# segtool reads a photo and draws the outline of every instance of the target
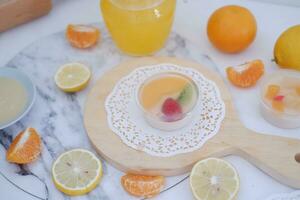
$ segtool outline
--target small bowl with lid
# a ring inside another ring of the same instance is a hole
[[[296,128],[300,127],[300,73],[292,70],[288,70],[280,69],[273,73],[266,76],[263,80],[261,86],[260,103],[260,107],[262,115],[267,121],[276,126],[282,128]]]
[[[172,131],[177,130],[187,125],[191,120],[198,102],[199,96],[199,91],[198,87],[194,81],[186,75],[177,72],[169,71],[154,75],[145,80],[145,82],[139,86],[136,92],[136,101],[138,106],[143,113],[144,117],[150,126],[165,131]]]

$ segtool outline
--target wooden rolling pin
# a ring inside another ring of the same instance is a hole
[[[32,20],[36,18],[46,14],[51,10],[52,6],[51,0],[0,0],[0,32],[2,32],[6,30],[16,26]]]

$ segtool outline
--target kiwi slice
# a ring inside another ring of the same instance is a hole
[[[194,92],[194,88],[192,84],[187,84],[181,92],[178,98],[177,99],[178,102],[182,105],[187,105],[192,100],[195,90]]]

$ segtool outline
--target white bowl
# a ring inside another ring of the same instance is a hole
[[[27,103],[25,107],[22,112],[13,119],[3,124],[0,123],[0,129],[3,129],[15,123],[24,117],[29,111],[33,105],[34,102],[36,97],[36,90],[35,86],[32,81],[26,74],[19,70],[14,68],[2,67],[0,67],[0,77],[5,77],[9,78],[14,79],[20,82],[22,86],[24,86],[25,89],[27,93],[28,97]]]

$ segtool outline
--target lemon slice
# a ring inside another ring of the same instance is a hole
[[[90,79],[91,75],[91,73],[88,67],[80,63],[70,63],[64,65],[59,68],[54,77],[56,85],[62,90],[66,92],[76,92],[81,90],[85,88],[87,85]]]
[[[220,159],[214,158],[210,158],[203,160],[196,163],[192,170],[190,177],[190,184],[192,191],[194,195],[197,200],[229,200],[236,199],[237,194],[239,190],[239,177],[237,172],[232,165],[225,161]]]
[[[52,169],[52,174],[55,185],[60,191],[66,194],[73,196],[86,194],[95,188],[99,183],[102,176],[102,166],[100,161],[94,154],[89,151],[82,149],[74,149],[64,153],[60,155],[54,163]]]

